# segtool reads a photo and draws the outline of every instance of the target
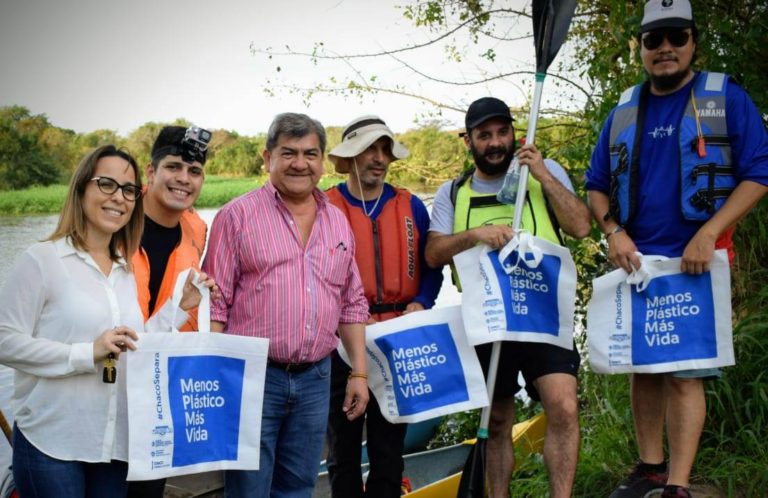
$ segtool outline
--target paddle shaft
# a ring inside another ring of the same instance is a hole
[[[501,345],[500,340],[493,343],[490,359],[486,386],[490,405],[482,409],[478,434],[479,438],[483,435],[487,436],[487,430],[489,425],[491,408],[494,393],[500,355]],[[545,74],[537,73],[533,100],[529,115],[528,128],[526,139],[526,143],[533,143],[535,136],[537,121]],[[521,169],[516,199],[513,226],[515,232],[520,228],[525,199],[524,191],[527,187],[528,171],[528,165],[521,165]]]
[[[1,409],[0,412],[0,427],[6,438],[11,447],[13,446],[12,439],[12,430]]]
[[[544,79],[548,68],[564,40],[576,4],[575,0],[566,0],[555,5],[554,0],[534,0],[533,8],[534,36],[536,51],[536,82],[529,116],[527,142],[534,143],[536,127]],[[485,473],[485,460],[475,454],[480,448],[481,439],[488,440],[488,429],[501,349],[501,341],[493,342],[487,378],[487,388],[489,403],[481,412],[480,426],[477,435],[478,439],[473,452],[465,465],[458,493],[458,498],[483,498],[485,483],[483,477]],[[520,229],[525,200],[529,168],[522,164],[518,185],[513,226],[515,233]],[[555,21],[559,13],[561,21],[566,20],[564,24]],[[472,482],[479,475],[480,482]]]

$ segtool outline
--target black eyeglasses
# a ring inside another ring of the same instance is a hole
[[[121,185],[115,180],[109,177],[94,177],[89,181],[95,181],[100,191],[105,194],[112,195],[119,189],[121,190],[124,198],[129,201],[135,201],[141,197],[142,193],[141,189],[136,185],[129,183]]]
[[[679,48],[685,46],[690,39],[691,33],[681,28],[664,29],[651,31],[645,34],[642,39],[643,46],[648,50],[654,50],[661,46],[665,38],[674,46]]]

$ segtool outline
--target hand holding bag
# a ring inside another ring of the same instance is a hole
[[[524,231],[518,231],[510,242],[500,250],[492,250],[486,245],[480,245],[456,255],[454,261],[462,286],[462,312],[469,343],[475,345],[498,341],[516,341],[546,343],[572,350],[576,291],[576,267],[568,249],[532,235]]]
[[[207,471],[227,469],[258,470],[263,395],[268,348],[268,339],[248,337],[210,332],[208,289],[195,283],[202,294],[198,312],[199,333],[179,333],[175,324],[171,333],[140,333],[137,350],[127,352],[127,397],[129,421],[129,463],[128,480],[148,480]],[[178,309],[188,270],[178,276],[172,299],[174,307]]]
[[[378,403],[383,416],[392,423],[418,422],[439,416],[481,407],[489,405],[484,376],[474,348],[467,343],[462,324],[460,306],[454,306],[411,313],[366,327],[366,346],[368,357],[368,384]],[[339,351],[342,359],[349,363],[348,356],[340,344]]]
[[[681,258],[666,258],[655,256],[641,256],[641,267],[629,275],[621,268],[593,280],[593,295],[588,306],[587,327],[589,362],[595,371],[601,373],[661,373],[692,369],[716,368],[735,364],[732,336],[730,272],[726,250],[717,250],[714,254],[709,271],[697,276],[680,272]]]

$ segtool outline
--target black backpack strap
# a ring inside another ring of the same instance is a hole
[[[450,192],[450,198],[452,206],[455,208],[458,191],[467,181],[471,177],[475,170],[475,168],[473,167],[463,172],[459,177],[452,180]]]

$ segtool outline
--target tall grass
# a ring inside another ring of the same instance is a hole
[[[735,237],[737,256],[733,277],[733,295],[735,323],[734,338],[736,365],[725,369],[723,380],[707,385],[708,415],[696,464],[697,475],[716,484],[731,496],[768,497],[768,269],[765,263],[768,252],[768,229],[764,224],[768,211],[767,198],[740,224]]]
[[[7,215],[48,214],[56,213],[60,211],[67,193],[67,185],[53,185],[44,187],[35,187],[27,189],[14,191],[0,191],[0,214]],[[266,181],[266,176],[254,177],[231,177],[208,175],[206,179],[201,193],[195,205],[198,208],[214,208],[222,206],[230,200],[258,187]],[[322,177],[318,188],[323,190],[339,182],[339,177]]]
[[[9,191],[0,191],[0,214],[10,215],[27,214],[42,214],[55,213],[60,211],[67,193],[67,185],[51,185],[43,187],[35,187],[23,190]]]

